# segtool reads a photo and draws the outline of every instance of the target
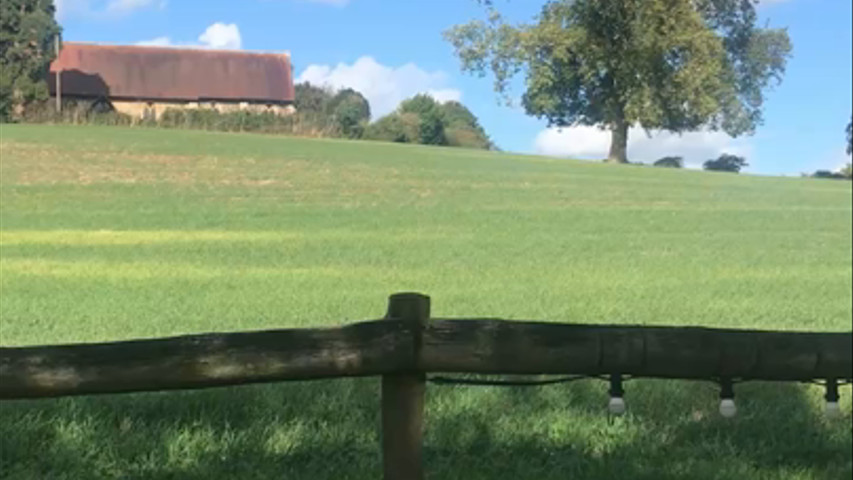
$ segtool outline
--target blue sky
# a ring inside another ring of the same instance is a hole
[[[121,44],[143,43],[290,52],[298,79],[339,87],[350,86],[366,94],[376,115],[389,112],[401,99],[423,91],[442,99],[460,99],[479,117],[486,130],[501,148],[511,151],[595,159],[605,157],[609,142],[607,134],[594,128],[547,129],[545,122],[526,116],[520,109],[501,105],[492,90],[491,78],[476,78],[461,73],[450,46],[442,39],[441,32],[450,26],[483,16],[483,10],[472,0],[130,0],[56,0],[65,40]],[[774,0],[763,2],[759,8],[762,24],[788,28],[794,49],[783,83],[767,94],[764,123],[753,136],[733,139],[719,132],[696,132],[681,136],[657,132],[651,138],[641,131],[632,131],[629,158],[649,162],[665,155],[683,155],[693,166],[724,151],[747,155],[751,173],[793,175],[818,169],[834,169],[846,162],[844,130],[853,110],[853,26],[850,0]],[[513,22],[532,19],[543,2],[539,0],[498,0],[498,6]]]

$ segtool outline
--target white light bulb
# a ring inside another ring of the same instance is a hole
[[[725,398],[720,401],[719,411],[722,416],[726,418],[731,418],[735,416],[737,412],[737,408],[734,400],[729,398]]]
[[[841,412],[839,404],[837,401],[827,401],[826,404],[825,411],[826,415],[830,418],[838,418],[841,416]]]
[[[608,404],[608,409],[610,413],[616,416],[622,416],[626,411],[626,405],[624,399],[620,397],[611,397]]]

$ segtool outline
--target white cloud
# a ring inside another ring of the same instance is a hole
[[[363,94],[370,103],[373,118],[378,118],[393,111],[401,101],[419,93],[428,93],[440,101],[455,100],[461,99],[461,91],[446,86],[448,76],[442,71],[426,71],[411,62],[398,67],[391,67],[380,64],[370,56],[363,56],[351,64],[340,63],[335,66],[311,64],[298,77],[297,82],[308,82],[317,85],[330,87],[334,89],[351,88]]]
[[[650,163],[664,156],[682,156],[687,166],[698,167],[706,160],[717,157],[722,153],[728,153],[746,156],[748,160],[752,151],[750,146],[746,141],[733,138],[722,132],[700,131],[681,134],[659,131],[653,132],[650,138],[643,129],[631,128],[629,132],[628,149],[629,160]],[[610,145],[610,132],[595,127],[579,126],[564,128],[548,128],[539,133],[534,142],[534,151],[540,154],[552,156],[599,160],[607,157]]]
[[[197,39],[205,47],[220,49],[240,49],[242,42],[240,32],[238,27],[235,23],[227,24],[216,22],[208,27]]]
[[[176,47],[187,48],[200,48],[223,49],[238,50],[242,48],[242,40],[239,28],[235,23],[227,24],[221,22],[217,22],[207,27],[205,31],[198,37],[197,43],[187,42],[174,43],[169,36],[162,36],[147,40],[136,42],[136,45],[147,46]]]
[[[170,38],[166,36],[160,36],[162,37],[157,37],[153,39],[136,42],[136,45],[145,46],[173,46]]]

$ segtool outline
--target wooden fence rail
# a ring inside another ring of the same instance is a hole
[[[382,403],[385,479],[421,479],[420,447],[425,375],[431,372],[503,374],[631,375],[637,377],[684,379],[737,379],[777,381],[846,380],[853,378],[853,333],[811,333],[679,327],[657,327],[567,324],[479,319],[438,320],[429,318],[429,298],[418,293],[392,294],[385,319],[358,323],[338,328],[269,330],[252,332],[197,335],[107,343],[0,348],[0,400],[94,394],[200,388],[251,383],[358,376],[383,376]]]

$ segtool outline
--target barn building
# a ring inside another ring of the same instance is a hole
[[[61,92],[60,99],[90,100],[94,102],[109,102],[116,111],[138,118],[158,118],[167,108],[210,108],[222,112],[239,110],[270,111],[279,114],[293,113],[294,90],[290,57],[288,53],[277,54],[201,49],[137,46],[115,46],[66,42],[50,66],[48,83],[51,95],[55,97],[57,91]]]

